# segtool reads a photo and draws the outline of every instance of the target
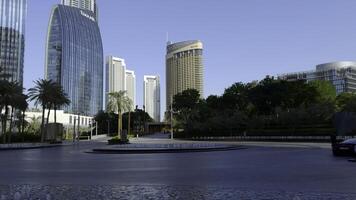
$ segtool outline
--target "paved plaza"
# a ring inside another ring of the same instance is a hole
[[[52,148],[8,151],[0,151],[0,199],[126,199],[269,199],[289,199],[293,200],[316,199],[356,199],[356,163],[348,162],[348,158],[336,158],[332,156],[329,144],[253,143],[228,142],[219,144],[229,144],[241,145],[248,148],[229,151],[157,154],[92,154],[86,153],[94,148],[102,148],[107,145],[103,142],[98,142],[81,143],[71,146],[56,147]],[[169,140],[158,138],[144,138],[132,142],[137,145],[139,143],[148,144],[165,143]],[[187,141],[168,141],[172,143],[187,143]]]

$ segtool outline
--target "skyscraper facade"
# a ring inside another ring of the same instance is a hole
[[[106,106],[109,99],[109,98],[108,94],[112,92],[117,92],[126,90],[126,77],[125,79],[126,73],[126,67],[125,60],[117,57],[111,56],[107,56],[106,61],[106,87],[105,91],[106,99]]]
[[[2,74],[3,73],[8,75],[7,78],[10,81],[14,81],[23,84],[24,53],[25,45],[25,21],[27,9],[27,0],[0,0],[0,66],[3,70]]]
[[[344,92],[348,92],[352,93],[356,92],[356,61],[341,61],[339,62],[334,62],[317,65],[315,70],[303,72],[290,73],[279,75],[278,78],[282,80],[293,81],[300,80],[304,80],[308,82],[316,80],[324,80],[328,81],[333,84],[336,90],[337,94],[343,93]]]
[[[160,122],[160,81],[159,76],[144,76],[144,102],[145,110],[150,116],[152,118],[157,122]]]
[[[126,70],[125,75],[126,87],[127,95],[132,101],[132,106],[131,110],[133,111],[135,107],[136,103],[136,77],[134,71],[128,70]]]
[[[166,62],[166,108],[168,111],[172,102],[172,98],[177,94],[185,90],[190,89],[195,89],[199,91],[202,98],[204,94],[203,81],[203,45],[201,41],[195,40],[187,41],[175,43],[168,43],[167,47]]]
[[[65,5],[75,7],[86,10],[92,11],[95,15],[97,17],[98,11],[97,9],[96,0],[62,0],[62,4]]]
[[[47,79],[60,83],[71,101],[70,105],[63,108],[65,112],[91,116],[95,115],[103,106],[103,49],[100,31],[94,13],[88,10],[82,10],[76,7],[61,5],[56,5],[52,10],[48,31],[46,47],[45,75]]]

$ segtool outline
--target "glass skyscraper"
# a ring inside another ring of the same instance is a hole
[[[90,116],[94,115],[103,108],[103,47],[99,27],[94,13],[88,10],[85,10],[70,6],[60,5],[55,5],[51,14],[47,38],[46,51],[46,63],[45,72],[46,78],[60,83],[71,100],[71,104],[63,109],[68,113],[78,114]]]
[[[25,21],[27,9],[27,0],[0,0],[0,66],[3,70],[3,73],[9,75],[8,80],[11,81],[16,81],[22,85],[23,83],[24,54],[25,40]]]

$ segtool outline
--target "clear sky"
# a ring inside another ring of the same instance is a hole
[[[158,74],[161,78],[161,93],[162,111],[165,111],[165,55],[166,35],[169,31],[169,39],[175,42],[184,40],[197,39],[202,40],[204,44],[205,84],[205,96],[212,94],[222,94],[225,88],[235,82],[243,82],[262,79],[264,76],[296,71],[313,69],[316,64],[333,61],[344,60],[356,60],[356,20],[355,16],[356,0],[183,0],[179,1],[167,0],[97,0],[99,8],[99,19],[103,42],[105,56],[112,55],[124,58],[129,69],[135,71],[137,79],[137,103],[142,108],[143,76]],[[50,12],[53,5],[61,0],[28,0],[28,12],[26,30],[26,41],[24,86],[28,88],[33,86],[33,81],[44,76],[44,68],[45,42]]]

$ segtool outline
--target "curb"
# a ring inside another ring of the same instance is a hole
[[[98,154],[143,154],[164,153],[185,153],[204,152],[221,151],[240,150],[247,149],[247,147],[235,146],[230,146],[228,147],[207,148],[201,148],[199,149],[195,148],[175,149],[153,149],[155,148],[147,149],[129,149],[131,150],[125,149],[94,149],[91,151],[85,153]]]
[[[4,151],[17,150],[21,150],[36,149],[47,148],[60,147],[65,145],[47,145],[45,146],[41,146],[25,147],[14,147],[4,148],[0,148],[0,151]]]

